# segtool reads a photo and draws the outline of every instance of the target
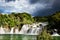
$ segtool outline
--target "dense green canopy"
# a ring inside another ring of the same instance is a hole
[[[20,24],[29,24],[34,22],[34,20],[30,14],[23,12],[25,13],[17,13],[5,14],[0,14],[0,27],[2,25],[3,26],[7,25],[11,27],[18,26],[16,25],[20,26]]]

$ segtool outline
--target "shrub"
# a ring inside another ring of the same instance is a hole
[[[43,29],[40,35],[39,34],[37,39],[40,40],[52,40],[53,38],[49,33],[48,34],[46,29]]]

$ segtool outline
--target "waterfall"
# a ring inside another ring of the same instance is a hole
[[[4,28],[1,26],[0,29],[0,34],[5,34]]]
[[[11,34],[15,33],[14,32],[14,27],[12,27],[10,33]]]
[[[35,35],[36,33],[36,35],[40,33],[41,33],[42,29],[42,27],[43,29],[46,24],[40,23],[32,23],[34,24],[29,25],[31,24],[24,24],[19,32],[19,28],[17,27],[13,27],[12,26],[11,31],[9,27],[4,27],[4,29],[1,25],[0,30],[0,34],[30,34]]]
[[[33,34],[39,34],[42,30],[41,26],[33,25],[35,26],[32,25],[30,29],[29,28],[28,33]]]
[[[53,36],[59,36],[59,34],[54,32],[52,35]]]
[[[19,34],[19,31],[17,27],[15,30],[16,35],[17,34]]]
[[[54,29],[52,36],[59,36],[58,32],[57,34],[57,29]]]
[[[26,34],[28,29],[29,29],[28,25],[26,24],[27,25],[23,25],[21,30],[20,33],[25,34]]]
[[[38,27],[37,27],[35,31],[35,34],[38,34],[42,32],[42,29]]]
[[[35,34],[35,32],[36,28],[34,28],[36,27],[32,28],[31,34]]]

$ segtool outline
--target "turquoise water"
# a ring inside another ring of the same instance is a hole
[[[53,40],[60,40],[60,36],[53,36]]]
[[[37,40],[37,36],[35,35],[30,35],[18,34],[0,34],[0,40]],[[53,40],[60,40],[60,36],[53,36]]]
[[[37,40],[37,37],[34,35],[28,35],[16,34],[0,34],[0,40]]]

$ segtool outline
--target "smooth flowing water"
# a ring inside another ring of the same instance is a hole
[[[16,34],[0,34],[0,40],[37,40],[37,36],[35,35],[28,35]]]

